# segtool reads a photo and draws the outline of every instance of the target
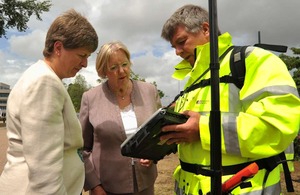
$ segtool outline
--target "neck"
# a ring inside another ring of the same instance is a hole
[[[132,85],[130,81],[127,84],[119,88],[115,89],[109,85],[108,85],[110,90],[114,93],[116,97],[121,99],[124,100],[128,97],[130,96],[132,87],[131,87]]]
[[[55,65],[55,63],[53,59],[48,58],[44,58],[44,62],[51,68],[60,79],[63,79],[63,77],[60,73],[58,69]]]
[[[121,97],[121,98],[123,101],[128,94],[129,89],[129,85],[124,89],[120,88],[119,91],[117,91],[116,95],[120,97]]]

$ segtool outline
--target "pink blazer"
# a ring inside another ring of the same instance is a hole
[[[126,137],[116,97],[108,88],[107,82],[100,85],[84,93],[82,99],[80,113],[80,121],[83,129],[84,149],[83,153],[85,166],[85,180],[84,189],[89,190],[101,183],[102,187],[107,191],[113,193],[132,193],[134,185],[133,182],[132,158],[121,156],[120,146]],[[151,116],[161,105],[160,99],[157,90],[154,85],[145,82],[137,81],[133,81],[133,90],[131,94],[131,98],[135,114],[136,114],[138,126]],[[139,163],[135,163],[135,171],[138,183],[139,192],[154,184],[157,174],[157,169],[155,163],[150,167],[144,167],[139,165]]]

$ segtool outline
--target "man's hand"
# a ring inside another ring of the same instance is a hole
[[[164,132],[168,132],[168,133],[160,137],[161,142],[162,141],[167,140],[166,144],[171,144],[175,143],[180,144],[178,143],[188,142],[188,143],[197,141],[200,139],[199,126],[200,115],[198,112],[190,111],[183,111],[185,112],[181,113],[189,116],[189,118],[186,123],[175,125],[167,125],[162,128],[163,133]]]

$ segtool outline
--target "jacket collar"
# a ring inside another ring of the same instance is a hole
[[[178,65],[174,66],[175,70],[172,76],[174,78],[178,80],[182,80],[186,77],[189,76],[193,77],[196,76],[196,77],[203,72],[209,67],[210,61],[210,46],[209,41],[208,43],[196,47],[195,50],[196,55],[196,59],[194,67],[192,67],[188,61],[184,60],[182,60]],[[230,34],[226,32],[218,37],[219,51],[219,56],[225,52],[227,48],[231,46],[232,44],[232,38]]]

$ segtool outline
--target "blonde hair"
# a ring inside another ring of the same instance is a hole
[[[131,66],[130,54],[129,50],[127,48],[122,42],[118,41],[112,41],[101,46],[101,47],[97,55],[96,62],[96,70],[98,74],[99,77],[103,79],[106,78],[106,74],[108,66],[108,63],[111,56],[115,51],[122,50],[125,54],[129,61],[129,62]]]

